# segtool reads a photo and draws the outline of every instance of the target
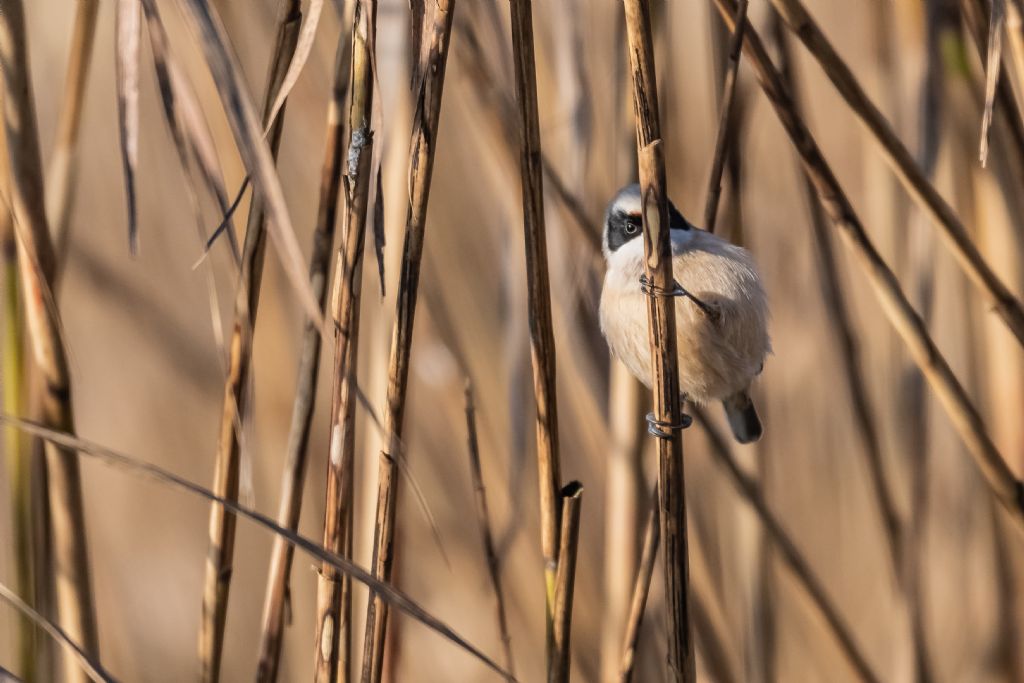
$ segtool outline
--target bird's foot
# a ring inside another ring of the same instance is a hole
[[[688,428],[693,422],[692,417],[684,413],[680,413],[680,422],[674,423],[667,421],[658,420],[653,412],[649,412],[646,416],[646,420],[648,423],[648,433],[658,438],[669,440],[672,438],[672,432]]]
[[[640,278],[641,291],[649,296],[676,297],[684,297],[690,300],[710,319],[714,321],[718,319],[719,315],[719,311],[714,307],[706,303],[683,287],[678,281],[673,280],[671,289],[661,288],[650,280],[646,274],[642,274]]]

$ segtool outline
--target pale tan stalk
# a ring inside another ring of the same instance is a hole
[[[572,614],[575,586],[575,577],[578,553],[579,533],[583,488],[579,482],[573,481],[568,484],[559,492],[561,507],[560,519],[559,544],[555,585],[552,626],[553,636],[553,660],[548,672],[548,683],[568,683],[570,676],[571,652],[570,646]]]
[[[74,432],[68,365],[61,337],[61,324],[53,296],[57,262],[46,216],[42,166],[34,100],[32,93],[22,0],[9,0],[0,13],[0,56],[4,98],[4,119],[10,166],[11,192],[17,247],[17,269],[24,303],[28,343],[32,353],[32,371],[39,390],[38,414],[44,425],[65,432]],[[98,656],[98,638],[87,545],[82,487],[78,461],[73,450],[48,443],[44,446],[49,486],[58,623],[68,636],[92,657]],[[65,658],[65,680],[72,683],[86,678],[74,659]]]

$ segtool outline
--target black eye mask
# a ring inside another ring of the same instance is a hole
[[[607,219],[607,244],[609,251],[613,253],[625,244],[642,234],[642,218],[636,214],[632,214],[619,210],[612,210]],[[688,230],[692,227],[670,201],[669,207],[670,229]]]

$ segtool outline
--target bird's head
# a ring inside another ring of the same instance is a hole
[[[642,198],[639,184],[634,183],[626,186],[619,190],[609,204],[606,212],[602,245],[606,258],[642,234]],[[669,200],[670,229],[687,231],[693,228]]]

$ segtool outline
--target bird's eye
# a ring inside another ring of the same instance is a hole
[[[638,233],[640,229],[640,226],[634,220],[630,219],[625,222],[625,226],[624,230],[627,235],[634,235]]]

